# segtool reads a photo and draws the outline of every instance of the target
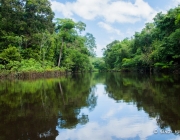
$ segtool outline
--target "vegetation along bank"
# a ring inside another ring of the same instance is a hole
[[[105,63],[98,66],[105,70],[113,70],[132,71],[137,70],[141,72],[145,71],[156,72],[163,72],[180,73],[180,5],[172,10],[171,8],[165,15],[161,12],[157,14],[154,18],[152,23],[146,23],[145,27],[143,28],[141,32],[135,32],[134,36],[130,39],[126,38],[121,41],[116,40],[107,45],[104,51],[104,58]]]
[[[84,31],[86,27],[85,23],[81,22],[82,21],[76,22],[70,19],[55,19],[53,11],[52,11],[50,2],[47,0],[38,0],[34,1],[26,0],[8,0],[4,1],[0,1],[0,75],[6,75],[10,73],[26,73],[30,72],[35,73],[44,73],[54,71],[59,71],[63,72],[68,71],[87,71],[92,69],[90,58],[95,56],[94,48],[96,47],[95,40],[92,34],[88,33],[82,36],[82,31]]]
[[[180,64],[179,66],[180,58],[180,6],[169,10],[165,15],[161,12],[156,15],[152,23],[147,23],[141,32],[135,32],[134,36],[130,38],[126,38],[122,41],[116,40],[107,45],[104,50],[103,58],[99,58],[95,57],[95,51],[96,45],[94,36],[90,33],[82,34],[86,27],[86,24],[80,21],[76,22],[71,19],[55,19],[54,14],[51,8],[51,3],[47,0],[39,0],[35,1],[25,0],[8,0],[4,1],[0,1],[0,78],[13,73],[16,77],[25,73],[34,73],[34,75],[47,75],[50,73],[62,72],[72,71],[77,72],[90,71],[94,71],[98,70],[103,71],[137,71],[142,72],[146,71],[151,72],[167,72],[180,73]]]

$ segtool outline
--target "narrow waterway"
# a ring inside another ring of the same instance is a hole
[[[152,140],[156,139],[171,140],[176,140],[180,139],[180,78],[176,75],[156,75],[134,74],[104,73],[91,73],[86,74],[78,74],[56,79],[20,80],[11,81],[7,80],[0,81],[0,140],[41,140],[45,139],[52,140],[135,140]]]

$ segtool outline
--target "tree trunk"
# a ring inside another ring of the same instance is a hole
[[[63,41],[62,39],[62,43],[59,54],[58,67],[60,67],[61,60],[62,54],[63,45]]]
[[[60,81],[59,84],[59,86],[60,92],[62,96],[63,100],[63,104],[65,105],[65,102],[63,92]]]

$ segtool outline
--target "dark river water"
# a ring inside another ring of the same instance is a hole
[[[147,140],[180,140],[180,77],[177,75],[157,75],[106,73],[89,73],[87,74],[80,74],[54,79],[24,80],[13,80],[15,81],[3,80],[0,81],[0,140]]]

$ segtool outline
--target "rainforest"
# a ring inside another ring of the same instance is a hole
[[[96,57],[95,49],[96,47],[96,41],[94,36],[90,33],[84,33],[86,28],[86,24],[80,21],[74,21],[68,18],[55,18],[55,15],[51,8],[51,3],[47,0],[36,1],[30,0],[1,0],[0,5],[0,73],[23,72],[31,72],[35,71],[39,72],[56,70],[61,71],[98,71],[96,70],[105,71],[113,70],[120,71],[133,71],[164,72],[168,72],[179,73],[180,69],[179,65],[180,57],[180,6],[169,10],[165,13],[160,12],[153,18],[153,22],[144,24],[146,25],[141,32],[135,32],[131,38],[126,38],[122,40],[115,40],[105,46],[103,50],[103,57]]]
[[[20,72],[31,72],[35,71],[39,72],[56,70],[61,71],[69,70],[72,71],[78,71],[91,70],[92,66],[90,62],[90,57],[94,57],[95,54],[94,49],[96,46],[95,39],[91,33],[82,34],[86,27],[86,24],[80,21],[76,22],[71,19],[65,19],[55,18],[51,6],[50,2],[47,0],[40,0],[36,1],[26,0],[1,0],[0,5],[0,69],[1,73]]]
[[[170,72],[179,73],[180,51],[179,47],[180,45],[180,5],[177,8],[171,9],[165,14],[161,12],[156,15],[153,19],[153,23],[146,23],[145,27],[143,28],[141,32],[136,32],[132,38],[126,38],[122,41],[116,40],[107,45],[104,51],[104,60],[106,65],[107,66],[103,68],[117,70],[121,69],[126,71],[131,70],[146,71],[153,72]]]
[[[52,5],[55,3],[57,8],[71,9],[73,5],[81,5],[79,9],[76,8],[72,10],[86,10],[85,5],[92,6],[100,3],[102,6],[100,10],[104,11],[103,7],[107,8],[109,13],[116,6],[115,12],[119,10],[119,6],[125,5],[130,8],[124,12],[131,11],[129,15],[133,15],[136,10],[142,12],[142,5],[147,7],[153,1],[133,0],[136,2],[122,0],[118,1],[82,0],[71,1],[55,0],[0,0],[0,123],[0,140],[99,140],[118,140],[122,139],[135,140],[155,139],[172,140],[176,140],[180,138],[180,110],[179,106],[180,96],[180,30],[180,6],[156,14],[151,22],[147,22],[140,31],[133,33],[133,36],[122,39],[112,39],[109,41],[103,38],[104,45],[102,51],[103,55],[100,57],[97,52],[99,36],[95,33],[102,31],[97,27],[100,25],[113,32],[118,35],[121,29],[117,30],[120,25],[125,25],[120,22],[108,24],[104,22],[108,17],[101,18],[102,14],[98,15],[101,22],[94,24],[90,20],[98,7],[91,7],[90,14],[81,12],[82,15],[88,14],[90,19],[80,18],[76,15],[74,19],[55,15],[57,11],[53,11]],[[91,23],[97,31],[91,30]],[[113,15],[108,13],[109,17]],[[121,24],[116,27],[115,24]]]

